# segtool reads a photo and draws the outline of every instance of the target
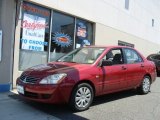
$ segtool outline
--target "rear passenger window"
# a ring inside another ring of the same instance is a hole
[[[130,64],[142,62],[143,60],[141,57],[135,50],[131,49],[124,49],[124,51],[126,59],[127,64]]]

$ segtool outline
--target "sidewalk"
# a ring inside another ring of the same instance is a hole
[[[42,111],[37,110],[37,109],[30,105],[25,105],[28,104],[28,103],[24,101],[16,94],[12,92],[7,92],[3,93],[0,93],[0,120],[23,120],[21,119],[26,120],[61,120],[55,117],[45,113]]]
[[[68,105],[54,105],[39,103],[28,101],[27,101],[23,99],[17,94],[16,90],[11,91],[13,92],[0,93],[0,120],[85,120],[87,119],[79,115],[77,115],[71,111],[70,110],[67,106]]]

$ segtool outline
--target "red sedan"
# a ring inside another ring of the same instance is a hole
[[[142,94],[147,94],[150,90],[151,84],[155,81],[156,77],[156,68],[153,62],[149,61],[142,56],[138,51],[132,48],[120,46],[108,46],[104,47],[94,46],[90,46],[88,47],[80,48],[73,51],[65,55],[56,61],[55,62],[51,62],[47,64],[35,66],[28,69],[23,72],[19,78],[17,78],[17,90],[20,95],[27,99],[36,101],[40,102],[51,103],[68,103],[73,110],[80,111],[88,109],[92,102],[94,97],[105,94],[130,89],[136,89]]]

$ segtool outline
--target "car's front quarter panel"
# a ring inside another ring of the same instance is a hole
[[[101,92],[102,88],[100,85],[100,78],[99,73],[100,71],[98,67],[97,66],[87,65],[82,65],[81,67],[79,66],[76,67],[74,71],[68,71],[67,73],[67,77],[63,82],[65,83],[61,85],[64,85],[65,87],[72,88],[66,93],[71,93],[73,89],[73,87],[74,87],[78,84],[83,82],[87,82],[92,84],[95,89],[95,95],[99,95],[102,91]],[[67,94],[66,96],[68,96]]]

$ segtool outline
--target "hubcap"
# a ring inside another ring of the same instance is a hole
[[[146,94],[149,90],[150,88],[150,82],[149,78],[145,78],[143,82],[143,90]]]
[[[78,89],[75,97],[75,101],[77,106],[80,107],[85,107],[90,103],[91,97],[91,92],[89,88],[85,87],[82,87]]]

